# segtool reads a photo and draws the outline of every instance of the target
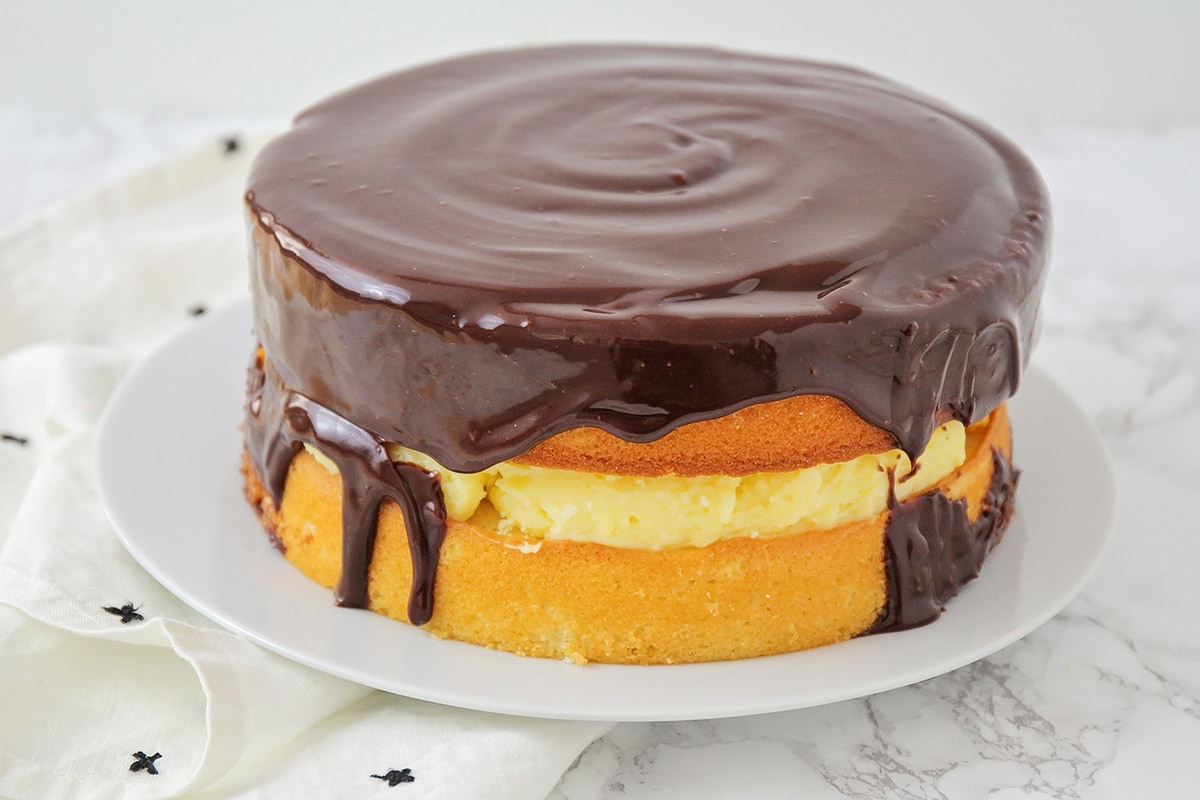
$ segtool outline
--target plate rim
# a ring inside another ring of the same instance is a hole
[[[412,679],[396,682],[358,664],[308,651],[225,611],[192,582],[182,579],[155,554],[145,531],[130,521],[131,512],[120,484],[122,464],[129,462],[129,447],[153,438],[123,436],[122,418],[145,401],[138,388],[158,374],[184,350],[217,347],[225,337],[235,340],[234,328],[243,328],[245,352],[237,354],[234,370],[240,372],[252,349],[248,299],[209,314],[170,339],[129,371],[110,398],[98,424],[94,462],[99,496],[121,542],[139,564],[170,592],[212,621],[280,655],[332,675],[403,696],[473,710],[540,718],[609,721],[672,721],[739,716],[806,708],[875,694],[945,674],[990,655],[1024,637],[1060,612],[1082,589],[1098,567],[1113,537],[1116,519],[1116,484],[1114,467],[1098,430],[1066,390],[1034,364],[1027,369],[1022,382],[1050,396],[1063,412],[1056,421],[1088,448],[1093,491],[1087,507],[1094,537],[1091,550],[1054,594],[1055,598],[987,642],[931,664],[844,687],[815,692],[764,692],[757,702],[725,702],[711,693],[694,703],[664,702],[631,708],[585,700],[568,703],[530,702],[500,691],[470,694]],[[630,675],[669,674],[686,681],[696,676],[704,684],[736,674],[739,666],[754,665],[742,672],[771,672],[769,664],[813,658],[818,651],[869,649],[855,643],[898,637],[926,636],[947,620],[945,616],[929,627],[856,639],[811,651],[703,664],[662,665],[560,664],[562,668],[593,676],[616,676],[598,687],[618,685]],[[459,642],[437,641],[418,629],[363,611],[335,608],[325,589],[312,582],[310,586],[324,592],[339,627],[360,629],[352,615],[364,615],[396,629],[397,636],[422,636],[447,653],[463,648],[490,654],[480,661],[499,658],[531,666],[547,660],[520,657]],[[1012,525],[1024,530],[1028,513],[1020,502]],[[988,569],[964,590],[987,583]],[[539,665],[530,669],[512,668],[518,673],[545,673]],[[280,557],[278,563],[307,582],[286,560]],[[243,500],[244,513],[258,526],[258,521]],[[1009,408],[1022,409],[1019,393]],[[954,614],[956,601],[951,600],[946,616]],[[266,547],[265,535],[251,546]],[[1011,528],[997,551],[1015,534]],[[230,464],[237,464],[237,453],[231,453]]]

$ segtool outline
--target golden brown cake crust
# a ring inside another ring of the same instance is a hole
[[[724,660],[800,650],[851,638],[871,628],[888,598],[884,564],[884,537],[888,513],[826,531],[722,541],[707,547],[657,551],[622,549],[587,543],[545,541],[536,552],[522,552],[498,536],[452,520],[440,554],[433,619],[424,627],[431,633],[526,655],[585,661],[647,664]],[[280,510],[273,506],[248,458],[243,463],[247,496],[289,560],[316,582],[332,588],[339,577],[341,550],[341,481],[302,449],[293,461]],[[369,581],[369,608],[405,622],[412,571],[405,528],[397,506],[389,500],[382,507]],[[977,519],[993,475],[993,449],[1009,457],[1012,435],[1003,405],[968,437],[967,462],[938,485],[952,499],[966,498],[969,519]]]
[[[763,472],[789,472],[821,464],[846,461],[868,453],[880,453],[896,447],[892,435],[865,422],[841,400],[823,395],[801,395],[749,406],[717,419],[699,421],[684,425],[655,441],[640,444],[630,442],[596,428],[578,428],[562,432],[512,460],[517,463],[560,469],[646,477],[670,474],[685,476],[710,475],[745,475]]]

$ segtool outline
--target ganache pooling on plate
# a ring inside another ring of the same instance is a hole
[[[701,49],[637,46],[571,46],[490,53],[433,64],[368,83],[307,110],[257,158],[248,185],[256,332],[282,387],[375,439],[404,444],[459,472],[479,471],[565,429],[591,424],[631,441],[650,441],[685,423],[721,416],[750,404],[807,392],[836,396],[915,456],[945,420],[977,421],[1012,394],[1035,334],[1049,227],[1046,193],[1033,166],[1008,140],[934,100],[872,75],[842,67]],[[248,429],[248,451],[261,476],[267,466]]]

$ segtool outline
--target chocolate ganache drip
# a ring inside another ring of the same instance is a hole
[[[642,46],[568,46],[481,54],[394,74],[331,98],[297,116],[293,128],[258,155],[248,186],[256,332],[281,385],[310,403],[378,442],[398,441],[459,472],[477,472],[566,429],[589,424],[636,443],[652,440],[688,422],[718,417],[754,403],[810,392],[839,397],[915,457],[944,420],[979,420],[1013,393],[1035,335],[1050,223],[1045,189],[1031,163],[1004,137],[928,97],[875,76],[842,67],[700,49]],[[271,467],[251,450],[260,475]],[[378,472],[339,464],[345,474]]]
[[[378,512],[383,499],[391,497],[404,515],[413,567],[413,581],[408,608],[409,621],[418,626],[430,620],[433,608],[433,592],[440,548],[445,534],[445,506],[437,476],[410,463],[392,463],[381,440],[313,401],[284,387],[268,364],[257,356],[249,371],[248,416],[246,448],[276,509],[281,506],[288,470],[296,451],[305,444],[312,445],[337,464],[342,481],[342,568],[335,594],[337,604],[352,607],[368,606],[368,571],[374,547]]]
[[[885,538],[885,567],[888,584],[888,602],[871,632],[901,630],[926,624],[937,618],[948,600],[957,594],[965,583],[978,576],[985,557],[1001,538],[1012,514],[1018,473],[1004,454],[992,449],[993,468],[991,481],[976,519],[970,520],[965,499],[952,500],[941,492],[926,493],[902,502],[897,501],[893,488],[889,497],[889,518]]]

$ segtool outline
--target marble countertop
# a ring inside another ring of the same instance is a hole
[[[1195,244],[1200,205],[1200,131],[1125,132],[1076,130],[1039,132],[1017,137],[1041,168],[1055,200],[1055,244],[1042,335],[1034,359],[1063,385],[1098,426],[1114,461],[1118,485],[1118,515],[1113,545],[1081,595],[1044,627],[986,659],[935,679],[872,697],[786,713],[715,721],[621,724],[586,749],[550,795],[553,800],[588,800],[605,797],[906,798],[1186,798],[1200,796],[1200,580],[1200,530],[1194,511],[1200,488],[1200,251]],[[38,207],[227,133],[278,126],[282,121],[223,118],[162,118],[129,114],[56,115],[20,109],[0,109],[0,227],[7,227]]]

